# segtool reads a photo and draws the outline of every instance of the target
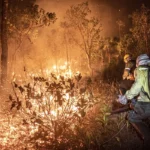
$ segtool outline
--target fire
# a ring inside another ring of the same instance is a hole
[[[57,115],[56,111],[52,110],[51,113],[55,118]]]
[[[55,72],[57,68],[55,64],[53,67],[53,68]]]
[[[18,122],[14,122],[8,127],[7,132],[4,133],[4,138],[2,139],[0,138],[2,145],[6,146],[12,137],[14,143],[20,136],[28,136],[25,138],[31,138],[37,134],[41,130],[41,132],[47,132],[49,138],[54,138],[54,126],[56,125],[61,127],[61,121],[64,125],[70,124],[71,130],[73,130],[75,126],[78,122],[78,117],[82,116],[80,111],[88,107],[88,103],[86,103],[90,100],[89,96],[85,96],[85,102],[83,100],[83,92],[81,95],[79,90],[75,88],[73,80],[74,74],[66,61],[65,64],[60,66],[53,65],[52,69],[38,70],[40,71],[35,73],[31,72],[26,74],[26,79],[24,80],[20,75],[16,75],[14,72],[12,73],[13,77],[12,82],[15,82],[15,87],[12,88],[15,90],[15,98],[11,99],[12,105],[11,110],[18,109],[19,113],[17,118]],[[38,138],[39,144],[44,142]],[[76,76],[80,75],[80,71],[75,74]],[[44,77],[40,77],[42,72],[44,73]],[[79,83],[79,80],[75,81]],[[16,98],[18,99],[16,102]],[[20,104],[21,101],[21,106]],[[62,130],[64,129],[59,129]]]

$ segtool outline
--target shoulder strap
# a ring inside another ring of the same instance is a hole
[[[148,67],[148,88],[150,91],[150,66],[146,66]],[[150,100],[150,96],[147,92],[146,93],[142,87],[142,92],[146,95],[149,100]]]
[[[148,66],[148,86],[150,92],[150,66]],[[149,99],[150,101],[150,98]]]

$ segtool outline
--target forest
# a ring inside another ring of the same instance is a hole
[[[150,9],[143,4],[140,8],[128,15],[130,24],[129,30],[125,30],[126,26],[124,20],[116,20],[116,27],[118,31],[118,36],[107,37],[102,34],[104,29],[103,22],[95,16],[93,14],[88,1],[83,2],[76,5],[69,6],[62,21],[58,24],[57,13],[45,10],[38,5],[35,0],[26,1],[24,0],[1,0],[0,11],[1,11],[0,18],[0,50],[1,54],[0,75],[0,99],[1,103],[0,112],[0,150],[85,150],[142,149],[143,144],[142,141],[128,121],[126,119],[127,112],[111,115],[112,107],[113,102],[117,99],[119,82],[121,81],[125,64],[123,60],[125,54],[131,54],[134,59],[141,54],[146,54],[150,56]]]

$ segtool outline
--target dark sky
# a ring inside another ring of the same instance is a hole
[[[115,6],[119,5],[118,6],[120,5],[131,8],[134,8],[139,7],[143,2],[145,5],[149,5],[148,4],[150,1],[148,0],[103,0],[101,1],[108,2],[109,4],[109,1],[111,5]]]
[[[106,34],[107,35],[117,35],[117,30],[118,30],[116,25],[115,24],[118,19],[123,21],[124,23],[125,21],[126,31],[129,30],[131,24],[131,20],[129,20],[129,15],[133,12],[140,8],[142,5],[143,3],[146,7],[150,8],[150,0],[90,0],[90,2],[95,4],[96,5],[100,5],[98,6],[102,9],[99,9],[101,15],[103,12],[106,13],[109,11],[109,16],[107,15],[108,20],[105,20],[105,26],[107,27]],[[108,28],[109,24],[111,26],[110,28]],[[113,30],[111,30],[111,28],[112,26]],[[102,15],[104,16],[106,15]],[[102,17],[104,18],[106,17]],[[105,6],[107,7],[104,7]]]
[[[37,3],[43,8],[48,11],[50,11],[55,12],[58,19],[56,24],[59,24],[59,21],[62,21],[63,18],[66,10],[70,8],[71,5],[74,5],[79,4],[79,3],[88,1],[90,9],[92,10],[93,16],[97,17],[97,18],[102,20],[102,24],[104,28],[103,32],[105,36],[116,36],[118,33],[118,28],[116,24],[117,19],[118,20],[122,20],[125,24],[126,28],[124,29],[128,30],[130,25],[130,21],[128,17],[129,15],[130,14],[137,9],[141,9],[140,8],[143,3],[145,6],[150,8],[150,0],[37,0]]]
[[[90,1],[94,1],[98,4],[103,4],[101,3],[106,4],[107,4],[116,9],[120,9],[122,8],[127,10],[127,12],[131,13],[133,11],[139,8],[141,8],[139,7],[143,4],[145,4],[146,7],[150,7],[150,0],[92,0]]]

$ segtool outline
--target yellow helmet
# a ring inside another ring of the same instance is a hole
[[[124,57],[124,61],[129,61],[131,59],[131,55],[130,54],[126,54]]]

